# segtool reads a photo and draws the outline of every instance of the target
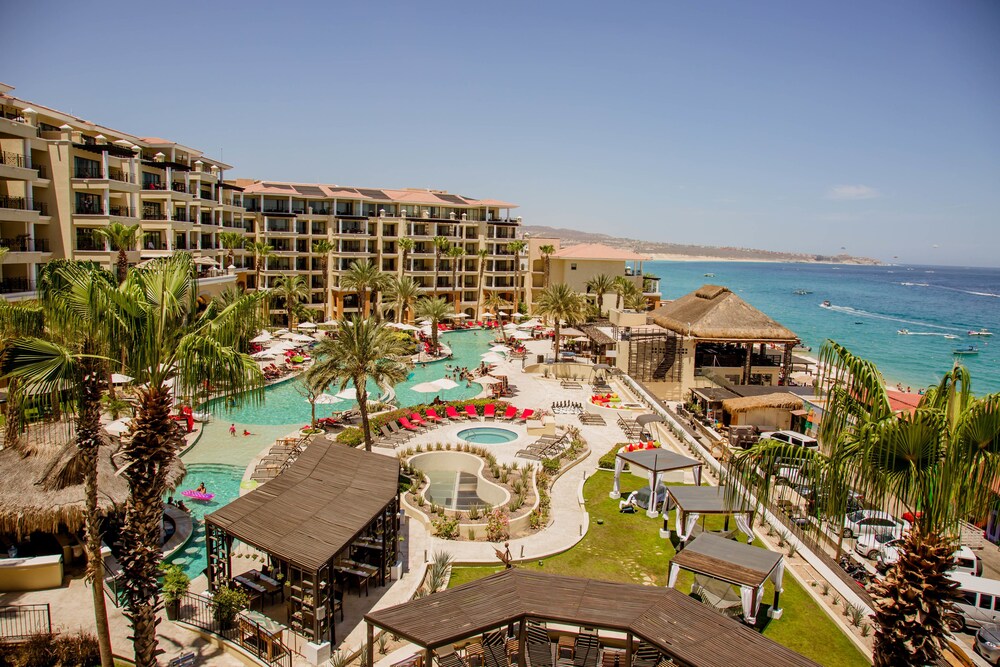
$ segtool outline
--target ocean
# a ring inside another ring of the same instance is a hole
[[[824,341],[830,338],[855,353],[876,363],[888,383],[916,389],[934,384],[953,366],[955,349],[975,345],[980,353],[959,357],[971,372],[973,392],[977,395],[1000,392],[1000,269],[927,266],[867,266],[763,263],[650,261],[643,264],[644,272],[660,276],[663,299],[676,299],[707,283],[724,286],[796,333],[815,355]],[[997,334],[991,337],[968,336],[968,331],[985,328]],[[898,335],[899,329],[906,329],[914,335]],[[796,289],[810,291],[805,295],[795,294]],[[822,301],[830,301],[830,308],[821,307]],[[957,339],[944,338],[946,334],[957,335]]]

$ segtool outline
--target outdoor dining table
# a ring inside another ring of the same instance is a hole
[[[280,582],[264,574],[258,570],[254,569],[244,573],[244,576],[264,589],[263,592],[268,596],[271,603],[273,604],[277,595],[281,594],[282,602],[284,599],[284,588]]]
[[[282,642],[285,626],[259,612],[248,610],[244,610],[240,615],[241,636],[244,642],[253,641],[258,650],[265,654],[269,663],[284,652],[284,647]]]
[[[362,584],[364,586],[366,598],[368,595],[368,587],[370,579],[377,574],[377,568],[352,561],[343,561],[335,566],[335,570],[340,573],[352,575],[357,581],[358,596],[360,597]]]
[[[263,596],[266,592],[266,589],[261,585],[242,575],[234,576],[233,580],[251,592],[251,602],[255,599],[260,600],[261,608],[263,608]]]

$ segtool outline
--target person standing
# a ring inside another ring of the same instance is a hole
[[[235,423],[232,423],[230,427],[229,431],[232,437],[236,437],[237,435],[237,430],[235,426]]]

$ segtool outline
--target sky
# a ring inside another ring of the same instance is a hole
[[[523,222],[659,241],[832,254],[843,252],[903,263],[1000,266],[1000,3],[991,0],[786,2],[714,0],[710,2],[366,2],[58,3],[37,1],[3,4],[5,48],[0,81],[15,86],[15,95],[133,134],[165,137],[235,165],[226,176],[374,187],[424,187],[518,203]]]

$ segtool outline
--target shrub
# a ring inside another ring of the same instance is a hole
[[[537,529],[541,527],[541,523],[542,519],[541,513],[537,508],[530,513],[529,518],[529,527],[533,529]]]
[[[509,517],[505,508],[499,507],[491,511],[487,518],[486,530],[487,536],[487,540],[491,542],[500,542],[509,538]]]
[[[470,527],[468,530],[467,535],[467,539],[470,541],[475,541],[476,539],[476,532],[474,528]]]
[[[550,474],[554,474],[559,472],[560,466],[560,462],[558,458],[548,458],[543,461],[542,465],[543,469]]]
[[[852,626],[859,628],[865,617],[864,610],[860,606],[852,604],[847,604],[846,614],[849,619]]]
[[[63,635],[56,638],[53,648],[53,652],[57,664],[68,667],[95,665],[100,665],[100,651],[98,642],[95,636],[84,632],[75,634]]]
[[[830,584],[824,581],[821,587],[822,593],[824,596],[828,595],[830,591]]]
[[[175,564],[164,564],[160,566],[164,574],[162,588],[163,597],[165,604],[169,605],[178,601],[188,592],[190,584],[190,578],[181,567]]]
[[[860,628],[861,636],[867,638],[871,633],[872,628],[870,624],[866,622],[861,622]]]
[[[478,505],[474,505],[469,508],[468,513],[468,518],[473,521],[477,521],[481,515],[481,507]]]
[[[444,517],[434,523],[434,526],[436,534],[443,539],[450,540],[457,539],[459,535],[459,523],[457,519]]]
[[[379,654],[384,655],[388,652],[389,635],[384,632],[378,636],[377,642],[377,646]]]
[[[229,629],[233,621],[239,612],[248,607],[250,601],[247,593],[241,589],[222,586],[215,591],[212,597],[214,605],[213,612],[215,620],[219,623],[223,630]]]
[[[599,459],[598,465],[600,469],[614,470],[616,457],[617,453],[621,447],[629,443],[617,443],[613,448]],[[622,471],[628,471],[631,467],[626,463]]]

